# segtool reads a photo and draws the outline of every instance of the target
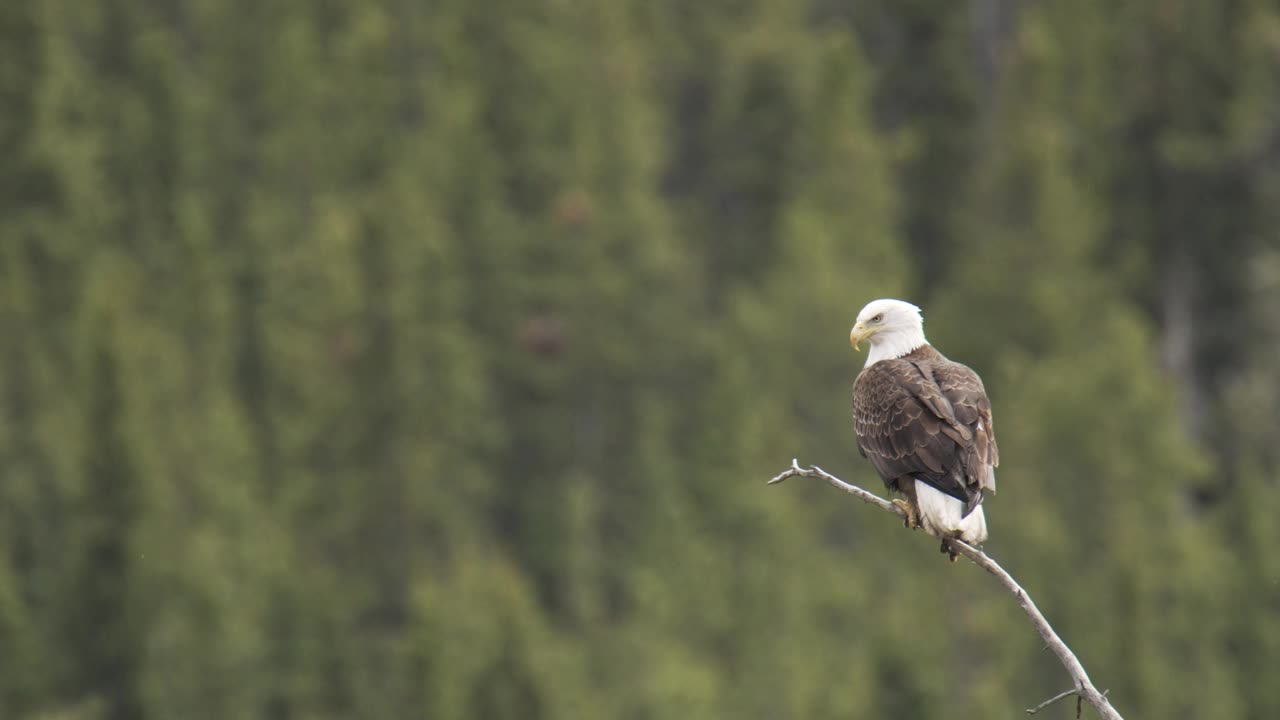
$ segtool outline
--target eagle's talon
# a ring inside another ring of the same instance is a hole
[[[952,564],[956,562],[959,554],[949,541],[950,540],[944,538],[941,543],[940,552],[944,553],[949,555],[949,560]]]
[[[917,529],[921,527],[918,514],[913,506],[904,500],[895,498],[891,501],[904,513],[904,527],[908,529]]]

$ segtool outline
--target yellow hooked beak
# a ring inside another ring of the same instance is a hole
[[[872,333],[860,322],[851,328],[850,337],[850,343],[855,351],[860,350],[859,343],[867,338]]]

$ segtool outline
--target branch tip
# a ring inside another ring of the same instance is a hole
[[[1028,708],[1025,712],[1029,715],[1033,715],[1055,703],[1074,694],[1079,702],[1080,698],[1078,689],[1073,688],[1056,695],[1041,703],[1033,708]]]

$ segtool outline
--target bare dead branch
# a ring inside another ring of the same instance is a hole
[[[1103,720],[1123,720],[1104,694],[1094,686],[1081,663],[1040,612],[1025,590],[997,563],[982,551],[958,539],[949,539],[948,544],[953,550],[969,559],[995,577],[1013,596],[1044,641],[1048,649],[1052,650],[1070,676],[1075,686],[1072,690],[1055,697],[1040,706],[1045,707],[1050,703],[1073,694],[1087,702]],[[807,477],[821,479],[829,484],[862,500],[901,517],[905,514],[899,507],[875,494],[848,483],[816,466],[802,469],[794,458],[791,467],[769,480],[769,484],[779,483],[791,477]]]
[[[768,485],[779,483],[789,478],[798,476],[822,479],[835,487],[855,496],[865,502],[877,506],[886,511],[905,517],[904,511],[897,505],[859,487],[846,483],[816,466],[808,468],[800,468],[796,459],[793,459],[791,467],[768,481]]]
[[[1079,701],[1077,688],[1072,688],[1048,699],[1033,708],[1028,708],[1025,712],[1029,715],[1033,715],[1055,703],[1067,697],[1076,696]]]

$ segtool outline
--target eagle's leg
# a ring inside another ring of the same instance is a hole
[[[921,527],[919,516],[914,504],[902,499],[895,498],[891,501],[904,512],[904,527],[911,529],[917,529]]]
[[[915,490],[914,478],[910,476],[904,476],[891,483],[887,483],[890,490],[895,490],[906,498],[904,499],[893,498],[892,502],[903,512],[904,520],[904,526],[909,529],[918,529],[922,527]]]

